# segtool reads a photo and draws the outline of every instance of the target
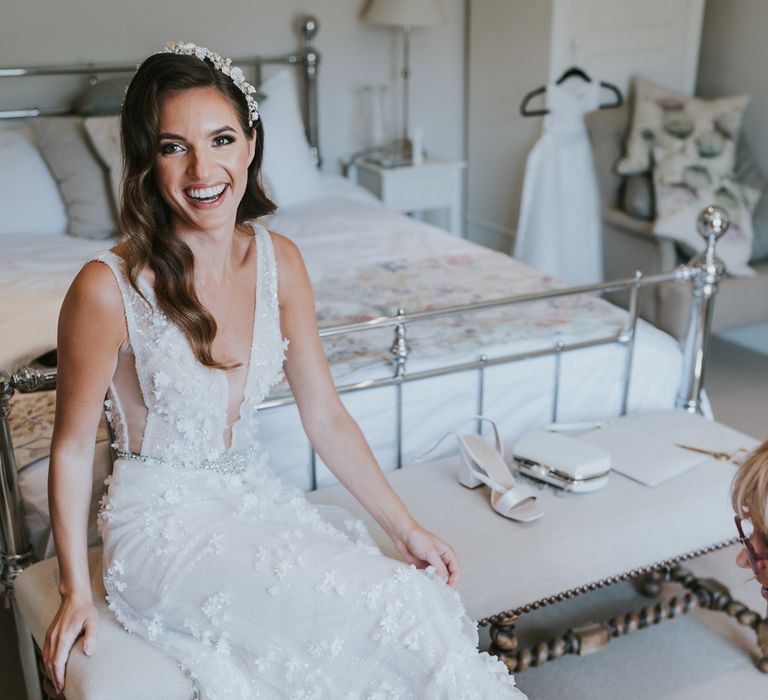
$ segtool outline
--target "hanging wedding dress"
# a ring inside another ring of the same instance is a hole
[[[573,285],[591,284],[602,280],[602,244],[599,196],[589,138],[583,119],[584,114],[599,107],[600,81],[579,83],[577,92],[571,91],[571,86],[549,84],[546,93],[549,112],[544,119],[543,132],[527,159],[514,253],[515,257],[545,273]]]
[[[311,505],[301,492],[282,483],[271,471],[257,439],[258,417],[255,408],[281,376],[286,345],[280,331],[275,258],[270,235],[263,227],[255,226],[258,266],[253,340],[239,419],[232,427],[232,446],[224,446],[229,389],[226,373],[200,365],[182,331],[158,309],[151,286],[140,278],[143,300],[127,280],[121,258],[110,252],[97,258],[113,270],[123,295],[128,333],[109,392],[108,415],[115,431],[118,455],[99,517],[104,546],[104,578],[109,608],[127,630],[136,633],[175,658],[192,679],[200,699],[406,700],[524,698],[502,663],[486,654],[477,654],[477,630],[464,612],[457,594],[435,575],[381,556],[361,522],[341,509]]]

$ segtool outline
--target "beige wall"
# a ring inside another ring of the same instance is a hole
[[[133,62],[158,49],[169,39],[191,40],[229,56],[282,53],[298,46],[295,19],[311,11],[320,21],[317,46],[322,55],[320,82],[321,144],[324,150],[325,170],[337,171],[339,158],[362,146],[365,131],[361,119],[360,87],[367,83],[392,84],[392,112],[398,116],[400,52],[399,36],[385,28],[365,26],[359,19],[364,0],[174,0],[25,0],[21,2],[3,1],[14,9],[4,11],[0,29],[0,66],[88,61]],[[438,0],[445,21],[441,26],[413,33],[411,63],[412,71],[411,124],[424,126],[426,149],[437,154],[458,159],[463,153],[464,0]],[[22,95],[27,102],[37,89],[20,81],[0,81],[0,107],[9,107],[12,96]],[[55,92],[56,85],[46,88],[46,92]]]
[[[746,112],[744,126],[747,137],[764,172],[768,173],[768,40],[766,36],[768,29],[768,2],[764,0],[708,0],[705,13],[699,69],[697,93],[703,96],[722,96],[736,94],[750,94],[751,100]]]
[[[745,115],[744,130],[749,143],[764,173],[768,174],[768,41],[765,34],[768,29],[768,2],[764,0],[708,0],[705,15],[699,69],[697,92],[704,96],[721,96],[743,93],[752,96]],[[727,339],[763,353],[768,349],[768,323],[724,333]]]
[[[541,130],[542,118],[521,117],[518,104],[524,95],[547,81],[549,65],[552,6],[550,0],[469,0],[468,107],[467,143],[469,160],[468,171],[467,234],[470,239],[506,252],[510,252],[516,227],[526,159]]]

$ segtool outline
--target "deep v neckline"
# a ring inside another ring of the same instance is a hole
[[[264,252],[261,239],[263,228],[254,226],[254,236],[256,248],[256,259],[255,282],[253,297],[253,304],[252,327],[241,401],[237,409],[237,417],[230,425],[228,421],[229,417],[229,409],[232,392],[226,370],[213,367],[205,367],[196,358],[186,336],[188,350],[199,367],[212,373],[216,380],[224,383],[224,393],[226,397],[224,429],[220,436],[223,455],[230,453],[235,445],[239,426],[243,421],[243,410],[250,397],[250,388],[252,384],[252,377],[260,306],[262,279],[261,274],[264,256]],[[156,304],[157,299],[154,288],[143,276],[139,274],[140,283],[149,294],[156,311],[162,313]],[[178,332],[184,335],[182,330],[176,326]],[[229,433],[229,446],[226,438]]]
[[[259,316],[261,277],[260,273],[262,264],[263,254],[261,243],[261,231],[254,229],[254,236],[256,248],[256,259],[255,282],[253,297],[253,304],[252,327],[250,338],[250,345],[244,375],[244,381],[242,391],[242,398],[237,407],[237,417],[229,425],[229,408],[232,395],[231,387],[226,370],[215,368],[209,368],[214,372],[219,373],[226,385],[226,419],[223,433],[221,437],[223,451],[225,454],[231,452],[236,442],[236,435],[243,418],[243,411],[249,398],[249,389],[252,383],[253,357],[256,343],[257,331],[257,324]],[[226,439],[227,433],[229,434],[229,445]]]

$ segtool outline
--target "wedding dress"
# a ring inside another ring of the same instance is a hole
[[[569,87],[553,84],[547,86],[547,105],[549,112],[544,119],[543,132],[528,156],[521,198],[521,205],[513,256],[549,275],[573,285],[593,284],[602,280],[602,234],[599,193],[589,137],[583,118],[586,113],[599,108],[600,83],[596,80],[582,85],[578,92],[572,92]]]
[[[96,258],[113,269],[123,296],[128,332],[108,394],[107,412],[114,431],[118,455],[98,519],[104,544],[104,580],[109,608],[126,630],[138,634],[176,659],[192,680],[199,699],[287,698],[309,700],[524,698],[501,661],[477,652],[477,629],[464,612],[458,595],[433,573],[421,571],[380,555],[362,523],[341,509],[311,505],[300,491],[281,482],[270,470],[257,438],[258,418],[255,407],[281,377],[286,345],[280,331],[275,258],[270,235],[263,227],[255,226],[258,265],[253,340],[239,417],[231,428],[231,446],[225,447],[229,386],[226,372],[200,365],[182,331],[157,308],[151,285],[140,277],[141,297],[127,281],[122,259],[110,252]]]

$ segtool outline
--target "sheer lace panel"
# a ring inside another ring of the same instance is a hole
[[[135,359],[132,349],[120,350],[116,370],[111,385],[108,399],[111,403],[109,409],[112,414],[112,425],[118,447],[122,451],[141,454],[143,438],[146,426],[148,410],[144,402],[136,371]]]

